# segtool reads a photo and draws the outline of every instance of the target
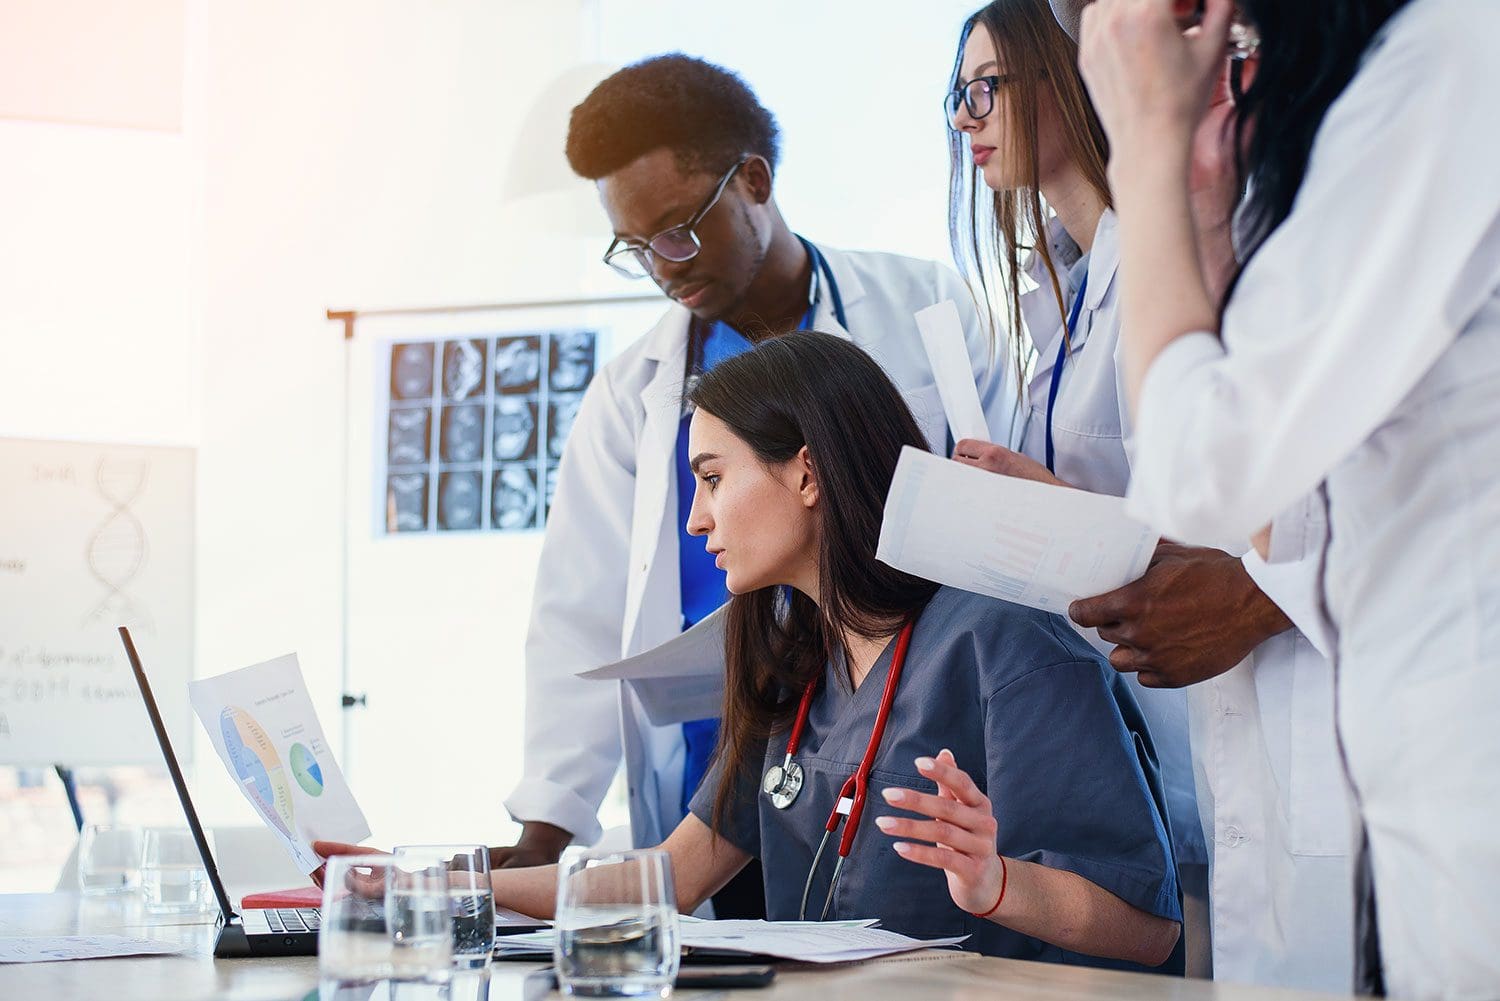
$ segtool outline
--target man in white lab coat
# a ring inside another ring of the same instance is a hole
[[[771,192],[779,145],[776,122],[735,74],[677,54],[638,63],[605,80],[572,113],[567,150],[574,171],[595,181],[616,237],[605,256],[618,271],[652,278],[674,302],[655,327],[602,370],[588,389],[564,455],[543,548],[526,651],[526,730],[524,778],[505,803],[524,830],[516,847],[495,851],[496,866],[549,864],[569,842],[592,842],[601,834],[596,812],[624,756],[633,840],[638,846],[659,843],[680,821],[716,739],[716,721],[653,727],[628,686],[577,678],[578,673],[654,648],[702,618],[726,598],[721,573],[683,528],[694,485],[681,460],[684,381],[764,338],[806,327],[850,338],[876,358],[902,390],[936,449],[947,441],[943,409],[912,313],[949,298],[958,304],[977,388],[994,434],[1007,435],[1014,412],[1013,378],[996,362],[965,284],[938,264],[883,254],[842,252],[803,240],[785,224]],[[719,915],[754,914],[760,890],[758,870],[714,897]]]

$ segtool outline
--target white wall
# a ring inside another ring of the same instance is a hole
[[[324,309],[464,303],[578,294],[584,257],[576,240],[521,230],[501,201],[502,178],[532,96],[580,53],[576,6],[569,2],[343,0],[317,4],[270,2],[204,5],[201,35],[205,191],[202,266],[204,301],[201,668],[211,672],[297,648],[326,725],[337,731],[340,600],[340,502],[343,347],[339,327],[324,320]],[[371,541],[359,519],[354,530],[351,653],[355,689],[369,693],[370,708],[360,713],[351,772],[379,843],[467,837],[495,842],[510,831],[500,800],[519,775],[521,640],[538,540],[535,536]],[[354,383],[355,459],[368,453],[368,382]],[[350,498],[356,520],[367,510],[368,476],[356,475]],[[355,363],[366,357],[369,332],[362,330]]]
[[[753,5],[687,0],[598,0],[598,42],[602,57],[619,64],[676,49],[711,60],[739,73],[778,119],[783,133],[783,157],[777,180],[777,200],[791,226],[811,239],[844,248],[882,250],[949,261],[946,221],[948,160],[942,103],[963,20],[981,5],[979,0],[863,0],[859,2],[809,3],[804,0],[761,0]]]
[[[325,309],[480,302],[625,291],[597,261],[607,227],[582,236],[568,220],[553,234],[540,213],[502,205],[503,180],[531,102],[562,68],[585,58],[620,62],[679,47],[741,70],[780,119],[787,138],[778,195],[791,223],[819,241],[944,258],[946,166],[940,106],[959,22],[971,5],[944,0],[916,17],[907,2],[812,5],[773,0],[754,6],[674,0],[187,0],[184,131],[167,133],[0,121],[0,433],[189,443],[199,445],[198,673],[211,674],[297,649],[331,741],[339,747],[340,580],[343,344]],[[352,775],[379,842],[464,837],[499,842],[511,831],[499,802],[519,775],[522,641],[539,536],[385,540],[368,535],[368,370],[374,325],[354,348],[351,642],[354,690],[369,692],[370,708],[360,716]],[[215,822],[252,822],[252,816],[213,762],[195,780],[205,813]]]
[[[595,281],[580,238],[519,230],[525,216],[501,205],[500,187],[531,98],[582,52],[576,5],[571,2],[337,0],[317,3],[188,2],[184,130],[181,134],[0,121],[0,434],[196,443],[199,453],[198,672],[207,675],[297,649],[331,741],[339,746],[340,575],[343,344],[325,309],[575,295]],[[356,786],[380,841],[507,833],[500,797],[519,771],[520,635],[538,539],[530,536],[391,546],[361,564],[353,627],[355,668],[374,705],[362,736],[374,749],[410,745],[413,753],[387,758],[406,773],[355,764]],[[197,769],[197,798],[211,821],[253,821],[216,763]],[[417,697],[435,687],[483,694],[446,719]],[[476,751],[484,760],[446,787],[421,781],[440,763],[473,762]],[[415,621],[387,614],[393,605],[416,611]],[[445,587],[470,603],[446,604]]]
[[[0,120],[0,435],[113,439],[157,443],[192,443],[200,424],[199,347],[191,314],[187,279],[193,223],[194,156],[191,141],[178,134]]]

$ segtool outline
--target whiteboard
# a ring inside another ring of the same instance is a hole
[[[186,686],[192,675],[194,587],[194,450],[185,448],[80,443],[0,438],[0,765],[90,765],[161,764],[162,759],[115,627],[129,625],[169,729],[176,735],[191,732]]]

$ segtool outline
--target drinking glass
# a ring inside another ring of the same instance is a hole
[[[449,900],[446,870],[431,857],[401,857],[375,854],[333,857],[327,860],[319,938],[319,978],[335,984],[367,984],[379,981],[442,981],[450,972],[451,934],[448,913]]]
[[[490,964],[495,943],[495,908],[488,847],[482,845],[459,844],[455,845],[398,846],[392,850],[398,856],[423,855],[435,858],[446,867],[452,936],[452,958],[455,969],[480,969]]]
[[[556,907],[554,960],[560,989],[571,996],[669,996],[679,965],[679,922],[669,856],[661,850],[611,852],[569,848],[560,863]]]
[[[212,892],[205,864],[191,833],[187,828],[149,828],[144,832],[141,880],[146,910],[152,913],[198,913],[208,909],[212,900]],[[205,831],[205,836],[212,852],[212,834]]]
[[[81,834],[77,871],[81,893],[89,896],[132,892],[139,886],[142,857],[142,833],[138,827],[110,825],[88,825]]]

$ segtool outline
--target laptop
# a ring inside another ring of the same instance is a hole
[[[119,627],[119,632],[174,786],[215,895],[220,912],[213,952],[215,957],[286,956],[311,956],[317,954],[320,913],[317,908],[250,909],[243,915],[236,913],[226,892],[199,818],[189,795],[176,757],[139,657],[127,627]]]

